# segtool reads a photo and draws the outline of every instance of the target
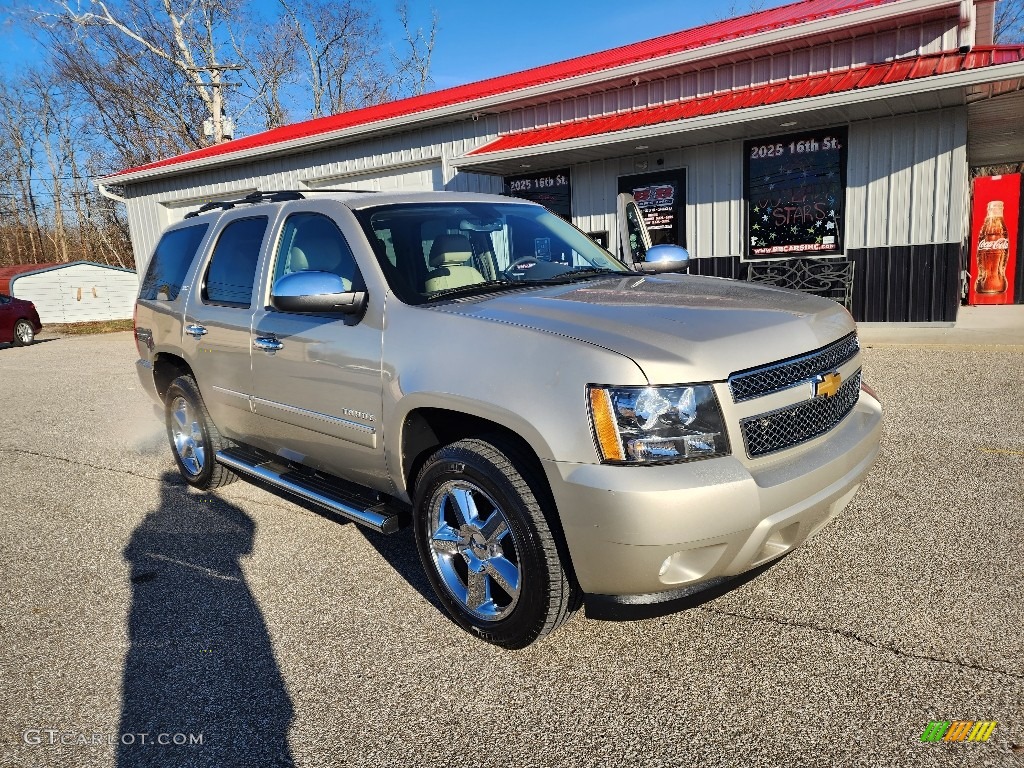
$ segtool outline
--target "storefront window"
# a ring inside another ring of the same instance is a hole
[[[847,151],[847,132],[844,127],[749,141],[744,144],[747,217],[746,253],[749,258],[779,258],[803,255],[810,256],[843,254]]]
[[[674,170],[623,177],[619,178],[619,193],[628,193],[633,196],[642,214],[653,245],[664,244],[686,245],[685,238],[685,170]]]
[[[561,169],[547,172],[504,178],[504,194],[538,203],[568,222],[572,222],[570,173],[568,169]]]

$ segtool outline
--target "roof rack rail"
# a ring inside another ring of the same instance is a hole
[[[201,214],[216,209],[222,209],[227,210],[235,207],[236,201],[212,201],[205,204],[195,211],[186,214],[184,218],[192,218],[197,217]]]
[[[255,191],[238,200],[214,201],[206,203],[196,210],[186,214],[184,218],[194,218],[209,211],[217,209],[228,210],[242,204],[255,204],[265,202],[277,202],[304,199],[304,194],[296,190],[282,190],[265,192]]]

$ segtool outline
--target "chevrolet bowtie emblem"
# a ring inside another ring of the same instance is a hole
[[[834,396],[838,391],[842,382],[842,378],[838,371],[820,375],[815,378],[813,386],[813,395],[817,398]]]

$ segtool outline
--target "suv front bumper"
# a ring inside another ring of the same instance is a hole
[[[855,407],[832,431],[808,443],[746,465],[734,456],[670,465],[632,467],[543,461],[555,498],[576,576],[585,593],[625,604],[650,603],[696,592],[701,585],[713,585],[768,563],[794,549],[820,530],[850,502],[878,455],[882,419],[881,405],[864,391]]]

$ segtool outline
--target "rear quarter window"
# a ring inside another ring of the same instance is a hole
[[[140,299],[174,301],[177,297],[200,244],[207,231],[209,225],[205,223],[166,232],[160,239],[141,286],[139,295]]]

